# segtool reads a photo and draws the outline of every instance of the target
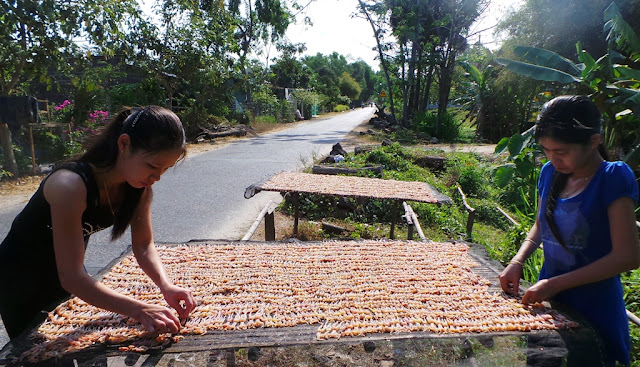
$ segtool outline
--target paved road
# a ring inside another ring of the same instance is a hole
[[[355,127],[372,116],[374,108],[359,109],[330,118],[305,123],[292,128],[232,143],[217,149],[188,158],[163,175],[162,180],[154,185],[154,200],[152,208],[155,242],[160,243],[178,243],[201,239],[240,239],[269,200],[274,199],[280,201],[279,193],[262,192],[248,200],[243,197],[244,189],[252,184],[262,181],[281,171],[294,171],[329,153],[333,144],[338,142]],[[127,249],[129,238],[127,233],[120,241],[111,244],[106,230],[91,237],[86,257],[85,266],[90,274],[95,274]],[[22,208],[24,203],[0,206],[0,238],[4,238],[14,217]],[[0,323],[0,347],[8,341]]]

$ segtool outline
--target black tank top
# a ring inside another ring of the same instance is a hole
[[[51,214],[50,207],[43,194],[43,187],[50,174],[43,179],[38,189],[24,208],[13,221],[10,231],[0,246],[0,282],[5,290],[10,282],[9,288],[20,294],[0,295],[2,297],[16,297],[37,298],[40,304],[45,305],[61,300],[70,295],[60,285],[56,264],[53,242]],[[90,235],[112,225],[115,219],[109,209],[100,206],[98,188],[91,166],[84,162],[66,162],[56,167],[53,172],[64,169],[77,173],[83,180],[87,190],[86,202],[87,206],[82,216],[82,223],[84,242],[86,248]]]

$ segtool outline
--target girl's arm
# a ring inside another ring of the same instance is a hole
[[[541,236],[538,227],[537,219],[536,221],[528,233],[519,250],[499,276],[499,280],[502,288],[505,292],[513,295],[518,296],[519,283],[524,263],[535,250],[539,247]]]
[[[525,262],[538,247],[541,241],[541,236],[538,225],[537,219],[534,224],[523,241],[519,250],[499,276],[499,280],[502,288],[505,292],[518,297],[519,282],[522,275],[522,270]],[[541,208],[541,199],[539,199],[537,208]]]
[[[150,305],[117,292],[97,281],[87,274],[83,266],[85,252],[82,223],[82,215],[86,208],[86,198],[87,192],[85,184],[77,174],[63,169],[52,174],[47,180],[44,187],[44,195],[51,208],[52,221],[53,243],[58,274],[62,287],[70,293],[95,306],[114,312],[129,316],[141,322],[147,330],[154,331],[176,333],[179,329],[179,320],[170,310],[162,306]]]
[[[615,276],[626,271],[632,270],[640,266],[640,250],[634,212],[634,201],[628,197],[621,197],[609,205],[608,212],[612,245],[612,249],[610,253],[588,265],[567,273],[548,279],[542,280],[530,287],[523,297],[522,303],[533,303],[547,300],[563,290],[595,282]]]
[[[197,304],[190,291],[175,285],[170,281],[168,277],[154,245],[151,220],[151,210],[152,188],[146,188],[143,193],[133,218],[131,225],[132,249],[137,261],[143,270],[160,289],[167,303],[177,311],[181,320],[185,320]]]

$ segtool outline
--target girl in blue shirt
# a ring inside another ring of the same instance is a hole
[[[623,162],[609,162],[601,143],[601,115],[593,102],[585,96],[561,96],[546,103],[537,119],[534,138],[538,141],[549,161],[542,167],[538,184],[540,200],[537,219],[517,253],[499,277],[503,291],[517,296],[523,263],[543,242],[544,246],[544,262],[538,281],[525,292],[521,302],[528,304],[548,300],[579,313],[598,333],[604,344],[604,359],[601,365],[614,366],[616,360],[624,364],[630,364],[630,336],[619,274],[640,267],[640,250],[634,212],[638,197],[638,187],[633,171]]]

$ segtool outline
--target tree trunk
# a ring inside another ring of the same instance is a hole
[[[446,112],[449,99],[453,73],[455,65],[456,51],[451,41],[448,46],[440,69],[441,72],[438,91],[438,111],[436,121],[435,133],[436,137],[440,138],[440,128],[442,119]]]
[[[420,107],[424,113],[425,113],[430,102],[430,91],[433,80],[434,66],[435,65],[431,64],[427,73],[427,77],[423,94],[422,101],[420,104]]]
[[[408,127],[409,124],[408,121],[411,116],[415,115],[415,111],[411,108],[411,104],[410,102],[411,98],[414,94],[415,84],[415,69],[417,54],[418,47],[418,42],[412,40],[412,46],[411,55],[409,61],[409,66],[407,78],[407,82],[405,88],[403,108],[403,127]]]
[[[5,168],[15,176],[19,175],[18,169],[13,150],[11,138],[11,134],[7,124],[0,122],[0,144],[2,147],[5,164],[4,162]]]
[[[417,52],[417,57],[415,71],[416,74],[415,85],[410,96],[410,108],[415,114],[419,113],[420,105],[419,106],[420,95],[422,83],[422,71],[421,67],[422,61],[422,51]]]
[[[392,118],[394,122],[398,120],[396,120],[394,103],[393,102],[392,84],[389,76],[389,72],[387,63],[383,53],[378,34],[378,30],[377,30],[373,21],[369,14],[366,10],[365,5],[361,0],[359,0],[360,7],[363,13],[364,13],[370,24],[374,33],[375,39],[376,37],[377,48],[385,77],[387,85],[390,107]]]

